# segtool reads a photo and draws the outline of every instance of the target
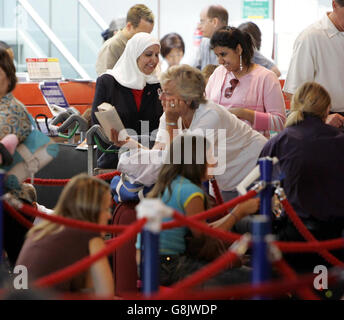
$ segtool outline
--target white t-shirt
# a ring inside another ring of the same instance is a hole
[[[343,86],[344,82],[344,32],[340,32],[334,25],[326,14],[321,20],[313,24],[306,29],[299,35],[294,44],[293,54],[291,60],[284,87],[284,91],[289,93],[294,94],[299,86],[308,81],[314,81],[325,87],[331,96],[332,104],[331,111],[344,112],[344,90]]]
[[[204,134],[212,144],[214,149],[214,154],[217,164],[213,172],[221,190],[226,191],[234,190],[237,185],[245,178],[256,165],[260,153],[267,140],[264,136],[251,128],[251,127],[221,106],[209,101],[205,104],[201,104],[195,112],[190,126],[187,131],[197,134]],[[160,123],[157,135],[157,141],[168,144],[168,136],[166,136],[166,122],[164,113],[160,119]],[[178,119],[178,130],[182,133],[182,125],[181,118]]]

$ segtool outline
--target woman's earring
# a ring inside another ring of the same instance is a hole
[[[244,70],[243,69],[242,60],[242,55],[240,55],[240,71]]]

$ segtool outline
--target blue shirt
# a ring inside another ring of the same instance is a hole
[[[185,215],[186,214],[185,209],[192,199],[199,196],[204,200],[204,193],[202,189],[196,185],[186,178],[181,176],[175,178],[171,184],[172,193],[169,192],[168,188],[165,189],[161,200],[168,206]],[[181,254],[185,252],[186,247],[184,238],[187,232],[187,227],[180,227],[167,230],[162,230],[160,234],[160,255],[170,255]],[[173,218],[164,218],[162,222],[167,222],[173,220]],[[140,246],[140,236],[137,241],[136,246],[138,249]]]

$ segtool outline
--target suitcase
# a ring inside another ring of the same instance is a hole
[[[138,292],[137,284],[139,279],[137,272],[136,259],[136,250],[135,246],[136,242],[136,236],[115,251],[113,255],[113,273],[115,284],[115,295],[120,296],[125,293],[129,293]],[[121,202],[116,207],[114,211],[112,222],[113,225],[130,225],[136,221],[136,212],[135,207],[139,202]],[[115,233],[112,237],[116,237]]]

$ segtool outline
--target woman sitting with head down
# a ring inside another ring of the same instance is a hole
[[[220,66],[214,71],[207,84],[206,91],[206,95],[208,99],[226,107],[233,114],[250,125],[254,129],[262,133],[268,138],[270,137],[270,131],[279,131],[283,130],[285,121],[285,105],[283,96],[279,81],[274,72],[252,62],[254,51],[252,39],[249,34],[233,27],[227,27],[214,33],[211,39],[211,45],[218,59]]]
[[[90,255],[94,255],[104,248],[105,244],[100,233],[61,225],[48,221],[44,221],[33,227],[30,231],[21,251],[16,264],[26,266],[30,282],[65,268]],[[111,217],[109,211],[111,204],[111,196],[108,183],[85,174],[80,174],[71,179],[62,192],[54,211],[55,215],[73,219],[105,225]],[[53,287],[58,291],[71,292],[90,291],[102,296],[114,295],[114,282],[110,266],[107,257],[103,257],[92,265],[89,269],[80,274],[58,284]]]
[[[278,157],[281,169],[285,176],[283,184],[288,199],[300,217],[306,222],[312,223],[313,228],[318,225],[319,236],[323,238],[324,236],[331,237],[341,236],[341,230],[344,226],[344,199],[342,195],[342,182],[344,178],[344,135],[341,130],[325,123],[331,104],[330,96],[324,87],[314,82],[307,82],[297,89],[291,103],[291,112],[287,119],[286,129],[271,139],[263,148],[261,156]]]
[[[341,237],[344,229],[344,200],[342,187],[344,179],[344,135],[341,130],[325,123],[331,107],[331,99],[326,89],[316,82],[305,82],[294,94],[291,103],[291,112],[287,118],[286,127],[283,131],[271,139],[263,148],[261,156],[277,157],[279,161],[279,166],[284,176],[282,183],[288,200],[305,225],[318,240],[331,239]],[[302,241],[303,238],[290,220],[290,218],[276,230],[281,241]],[[325,263],[318,255],[314,254],[314,259],[310,260],[311,254],[305,254],[303,258],[299,255],[291,256],[293,265],[303,269],[309,267],[309,271],[313,270],[315,265]],[[341,249],[336,252],[341,254],[340,259],[344,258]]]

